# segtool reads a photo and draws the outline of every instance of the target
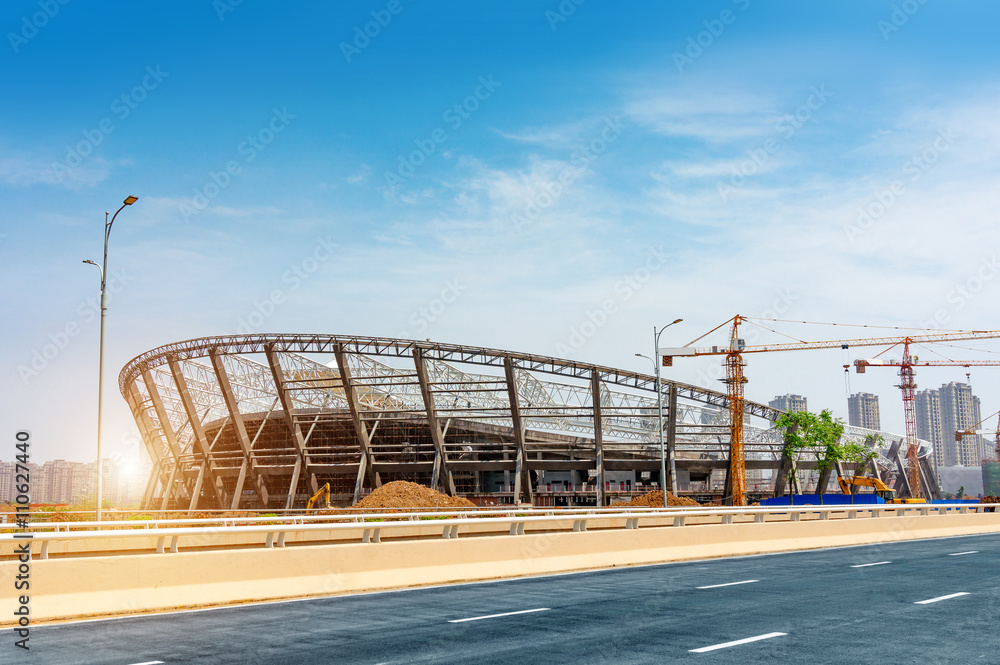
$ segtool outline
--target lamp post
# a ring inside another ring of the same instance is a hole
[[[97,455],[96,520],[101,521],[103,490],[102,430],[104,353],[105,341],[105,325],[107,309],[107,269],[108,245],[111,229],[116,217],[126,206],[130,206],[139,199],[134,196],[129,196],[124,200],[123,204],[108,221],[109,213],[106,211],[104,238],[103,262],[100,266],[92,260],[84,260],[83,262],[98,267],[101,273],[100,328],[99,383],[98,398]]]
[[[663,331],[667,328],[684,320],[679,318],[657,330],[654,325],[654,356],[652,360],[655,372],[655,386],[657,398],[658,426],[661,462],[661,472],[660,481],[664,507],[667,507],[666,470],[666,456],[663,432],[663,412],[659,357],[659,338]],[[671,487],[676,489],[676,466],[673,453],[671,454],[670,473]],[[642,353],[635,356],[646,357]],[[672,419],[676,414],[671,414]]]

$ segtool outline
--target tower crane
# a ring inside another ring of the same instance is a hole
[[[746,505],[745,478],[745,455],[743,435],[744,403],[744,384],[748,381],[743,370],[745,364],[742,355],[754,353],[842,348],[904,345],[904,359],[899,363],[906,419],[906,435],[908,446],[908,475],[911,490],[918,498],[920,491],[915,415],[913,404],[916,385],[913,372],[913,360],[909,354],[909,344],[1000,338],[1000,331],[957,331],[896,337],[881,337],[816,341],[812,342],[800,340],[789,343],[747,345],[739,333],[739,326],[745,322],[754,322],[753,318],[736,315],[682,347],[657,349],[664,366],[672,366],[674,357],[703,356],[725,356],[727,394],[730,420],[730,469],[731,503],[735,506]],[[695,347],[691,346],[726,325],[731,325],[729,347]]]
[[[959,360],[943,360],[921,361],[915,356],[910,355],[909,345],[914,342],[915,338],[907,338],[902,341],[903,351],[901,360],[881,360],[877,358],[864,360],[856,360],[854,364],[858,373],[864,373],[868,367],[899,367],[900,386],[903,394],[903,402],[907,433],[907,441],[910,448],[908,455],[908,474],[911,490],[919,491],[919,467],[916,461],[915,445],[916,437],[915,390],[914,367],[961,367],[984,366],[1000,366],[1000,361],[979,360],[975,361]]]
[[[988,416],[972,426],[964,430],[959,430],[955,432],[955,439],[957,442],[961,441],[964,436],[970,436],[984,433],[977,428],[995,415],[1000,415],[1000,411],[989,416]],[[995,433],[995,450],[998,460],[1000,460],[1000,419],[998,419],[998,424]]]

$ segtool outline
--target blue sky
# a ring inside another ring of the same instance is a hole
[[[958,329],[995,327],[999,150],[997,5],[986,2],[787,2],[752,0],[689,3],[527,2],[261,2],[4,2],[0,51],[0,172],[3,353],[0,411],[9,428],[32,428],[39,458],[93,458],[98,327],[87,300],[96,298],[98,275],[80,259],[100,259],[103,215],[131,193],[141,200],[120,215],[112,234],[111,267],[118,274],[108,326],[109,450],[135,451],[135,427],[112,381],[127,360],[159,344],[240,330],[372,334],[476,344],[644,368],[651,326],[682,317],[666,344],[685,344],[734,314],[801,320]],[[787,391],[846,417],[842,364],[873,352],[756,355],[750,359],[748,397],[762,401]],[[885,428],[902,430],[902,410],[892,374],[851,376],[851,389],[880,393]],[[704,358],[673,368],[671,377],[715,386],[717,361]],[[986,414],[1000,408],[991,369],[978,369],[972,379]],[[965,378],[965,369],[919,371],[921,388]],[[842,330],[785,326],[781,330],[808,339],[839,337]],[[988,357],[999,345],[979,344],[981,351],[941,350],[953,357]]]

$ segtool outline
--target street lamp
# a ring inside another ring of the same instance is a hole
[[[660,481],[663,498],[664,507],[667,507],[666,470],[666,457],[663,433],[663,411],[661,387],[659,355],[659,338],[663,331],[667,328],[684,320],[679,318],[659,329],[654,326],[654,358],[650,359],[653,363],[655,372],[655,386],[657,398],[658,422],[658,428],[661,459],[661,472]],[[676,489],[676,466],[673,451],[671,451],[670,472],[671,487]],[[636,352],[636,356],[650,358]],[[671,414],[672,419],[677,416],[675,414]]]
[[[104,239],[103,264],[99,265],[90,259],[82,262],[98,267],[101,274],[101,296],[100,307],[101,313],[100,328],[99,385],[98,400],[97,460],[96,520],[101,521],[103,490],[102,430],[103,394],[104,351],[105,341],[105,324],[107,309],[107,269],[108,245],[111,229],[116,217],[126,206],[130,206],[139,199],[134,196],[129,196],[124,199],[123,204],[108,221],[109,213],[106,212]]]

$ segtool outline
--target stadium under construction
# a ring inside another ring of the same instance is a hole
[[[140,355],[123,367],[118,384],[135,418],[154,466],[142,501],[145,509],[259,509],[302,508],[319,487],[329,482],[338,503],[349,504],[384,483],[401,478],[467,497],[480,504],[603,505],[659,487],[661,455],[656,381],[652,375],[550,357],[461,345],[360,336],[260,334],[202,338],[163,346]],[[693,385],[662,380],[663,438],[677,476],[668,489],[704,500],[726,500],[729,485],[729,414],[726,394]],[[750,500],[785,492],[790,461],[782,455],[782,437],[770,426],[781,412],[748,399],[745,403],[746,488]],[[885,433],[870,471],[908,495],[904,436]],[[824,491],[837,472],[819,474],[809,457],[796,463],[798,491]],[[920,442],[922,495],[936,496],[927,443]],[[848,427],[845,437],[872,445],[874,431]]]

